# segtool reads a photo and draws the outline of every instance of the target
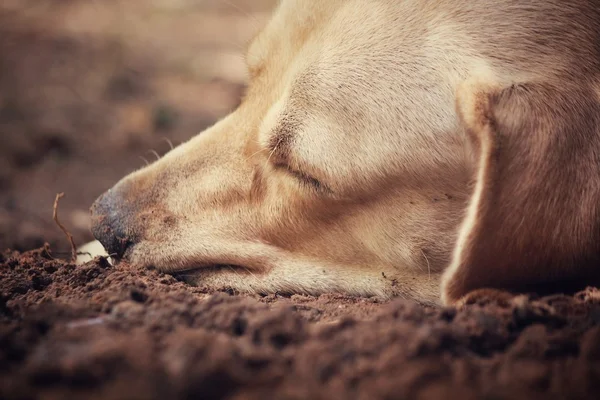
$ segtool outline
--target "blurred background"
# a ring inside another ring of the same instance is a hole
[[[95,198],[125,175],[143,166],[145,160],[154,160],[153,150],[162,155],[169,149],[169,141],[176,145],[185,141],[231,111],[238,105],[246,80],[243,52],[247,43],[268,19],[277,0],[0,0],[0,249],[28,250],[49,242],[56,254],[70,250],[66,238],[52,220],[53,203],[56,193],[65,192],[59,208],[59,218],[80,244],[92,239],[89,229],[89,208]]]

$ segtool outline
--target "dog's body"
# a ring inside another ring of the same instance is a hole
[[[109,251],[135,262],[171,272],[185,271],[192,281],[213,287],[228,286],[240,291],[321,293],[336,290],[360,295],[405,296],[429,303],[453,302],[474,288],[519,289],[565,281],[587,283],[599,277],[600,229],[600,0],[469,1],[377,0],[283,0],[270,23],[249,47],[247,59],[251,80],[243,104],[228,117],[148,167],[129,175],[93,205],[93,232]]]

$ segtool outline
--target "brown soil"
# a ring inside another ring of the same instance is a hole
[[[88,209],[93,200],[121,177],[144,163],[139,156],[151,158],[150,148],[162,153],[168,149],[166,138],[177,145],[236,107],[245,81],[241,51],[276,0],[102,0],[6,0],[0,2],[0,247],[28,251],[49,242],[52,249],[0,255],[0,399],[153,399],[221,399],[308,398],[312,399],[471,398],[500,399],[597,398],[600,391],[600,291],[592,288],[573,297],[557,296],[543,299],[515,298],[502,304],[482,299],[462,310],[425,308],[408,301],[379,302],[375,300],[329,295],[318,297],[244,296],[233,293],[207,293],[158,272],[121,265],[113,267],[102,258],[78,267],[53,258],[69,256],[69,243],[52,220],[52,203],[57,192],[67,193],[60,205],[60,218],[80,244],[90,239]]]
[[[596,398],[600,390],[600,290],[589,289],[573,297],[559,296],[534,299],[521,296],[499,305],[482,298],[464,309],[430,309],[402,300],[381,304],[375,300],[334,296],[251,297],[224,293],[206,293],[158,272],[121,265],[114,268],[102,257],[79,267],[53,259],[44,249],[21,254],[13,253],[3,255],[0,266],[0,398],[7,399],[129,399],[178,398],[225,399],[306,398],[314,399],[469,398],[503,399]]]

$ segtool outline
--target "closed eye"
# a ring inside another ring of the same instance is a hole
[[[288,165],[279,163],[274,165],[278,169],[285,170],[285,172],[297,179],[301,183],[311,187],[312,188],[317,191],[331,194],[332,192],[330,188],[317,179],[303,172],[293,169]]]

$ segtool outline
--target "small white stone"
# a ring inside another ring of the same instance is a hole
[[[102,245],[99,241],[92,241],[78,248],[78,253],[76,264],[80,265],[89,261],[98,256],[108,257],[108,253],[107,253]],[[110,263],[110,258],[108,260]]]

